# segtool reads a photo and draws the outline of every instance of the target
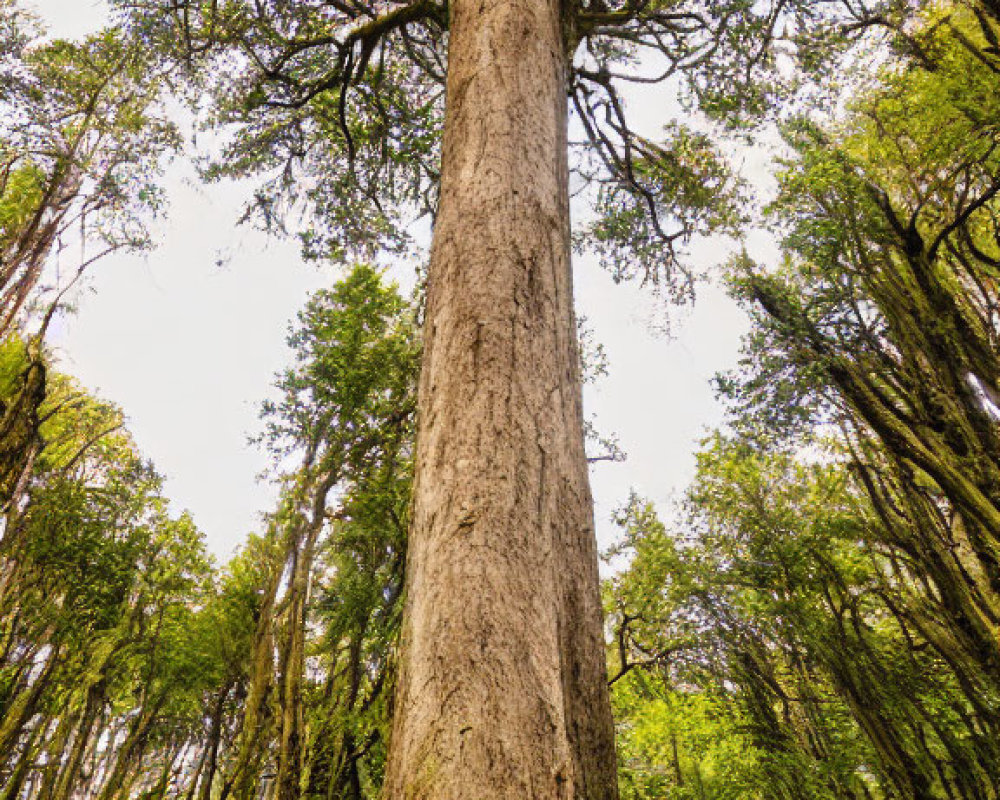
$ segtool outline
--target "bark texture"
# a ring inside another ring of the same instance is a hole
[[[570,264],[566,129],[566,52],[559,0],[452,0],[441,199],[432,248],[420,391],[416,480],[407,577],[407,597],[386,793],[391,800],[503,800],[507,798],[612,800],[617,797],[612,722],[608,697],[592,508],[583,442],[580,381]]]

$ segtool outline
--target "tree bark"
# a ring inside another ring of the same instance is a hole
[[[106,687],[103,680],[99,680],[87,690],[86,700],[69,755],[63,759],[61,768],[58,773],[51,800],[67,800],[71,797],[82,762],[104,699]]]
[[[592,507],[583,442],[580,375],[570,266],[566,116],[567,69],[562,6],[557,0],[452,0],[440,206],[432,246],[419,402],[416,477],[407,570],[407,596],[386,791],[390,800],[544,798],[611,800],[617,797],[612,721],[608,696]]]
[[[231,679],[218,693],[211,717],[204,764],[204,774],[198,796],[202,800],[211,800],[212,788],[218,764],[218,754],[223,732],[223,723],[225,712],[225,703],[236,681]],[[194,782],[191,787],[193,797]]]

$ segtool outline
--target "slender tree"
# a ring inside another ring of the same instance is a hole
[[[7,512],[23,499],[34,463],[41,450],[39,408],[46,395],[46,367],[42,344],[48,325],[69,291],[93,265],[112,253],[148,248],[147,218],[160,206],[155,181],[166,157],[177,143],[173,126],[164,118],[159,102],[164,83],[140,50],[129,45],[119,31],[108,30],[81,42],[45,41],[35,20],[15,0],[0,1],[0,337],[8,348],[22,335],[27,358],[15,380],[18,392],[5,390],[0,406],[0,513]],[[52,268],[56,255],[61,255],[59,268]]]

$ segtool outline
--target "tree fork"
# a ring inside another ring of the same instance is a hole
[[[608,695],[592,506],[583,441],[580,374],[571,277],[567,152],[567,59],[563,8],[558,0],[452,0],[440,206],[432,245],[419,401],[416,477],[407,569],[407,596],[386,791],[389,800],[532,799],[613,800],[617,797],[612,720]]]

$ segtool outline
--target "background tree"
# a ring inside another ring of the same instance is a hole
[[[725,796],[737,784],[745,797],[995,797],[996,640],[991,582],[996,532],[990,520],[996,463],[994,270],[997,252],[995,115],[997,18],[992,8],[956,5],[926,10],[844,118],[824,125],[798,119],[785,128],[792,150],[771,215],[784,234],[785,261],[771,270],[738,259],[734,286],[755,304],[756,322],[741,373],[720,382],[733,404],[733,439],[715,438],[703,456],[679,535],[674,541],[645,505],[635,500],[623,516],[635,556],[614,590],[625,751],[637,759],[624,767],[637,796],[654,785],[643,770],[663,764],[666,785],[679,796]],[[730,727],[726,737],[752,745],[736,769],[720,770],[713,753],[664,712],[661,735],[638,739],[629,727],[675,695],[710,699]],[[675,767],[664,745],[680,729]]]
[[[934,12],[920,36],[934,69],[921,66],[887,78],[875,94],[862,99],[847,131],[837,139],[806,124],[790,133],[799,153],[772,213],[787,224],[788,267],[783,274],[749,276],[740,286],[764,308],[758,347],[770,351],[765,366],[736,392],[749,407],[767,398],[766,381],[813,412],[845,426],[860,477],[889,530],[905,530],[896,544],[940,596],[947,634],[926,630],[952,658],[960,651],[990,673],[996,660],[996,509],[997,431],[994,400],[997,382],[994,280],[998,254],[996,194],[1000,189],[996,136],[988,120],[999,83],[993,44],[999,23],[984,10],[959,6]],[[773,379],[777,369],[788,379]]]
[[[25,360],[8,376],[0,416],[0,504],[6,509],[17,503],[40,449],[38,408],[45,394],[46,361],[42,344],[48,324],[67,293],[94,263],[116,251],[141,249],[150,246],[147,224],[162,202],[155,183],[166,157],[179,142],[159,103],[164,84],[154,65],[118,31],[110,29],[83,42],[45,42],[35,21],[13,0],[1,0],[0,5],[0,293],[0,341],[20,336],[27,341]]]
[[[929,646],[915,620],[925,600],[923,585],[895,569],[890,537],[870,502],[843,464],[808,464],[784,454],[760,454],[743,443],[718,440],[703,454],[680,542],[668,533],[647,504],[636,498],[623,513],[624,547],[634,555],[628,570],[614,580],[612,619],[618,633],[616,697],[625,782],[632,796],[801,798],[994,797],[993,749],[997,745],[986,698],[967,685],[968,671]]]
[[[375,797],[381,787],[393,670],[390,654],[398,632],[411,472],[414,379],[418,356],[409,304],[364,265],[309,302],[290,340],[297,363],[280,377],[281,400],[266,407],[264,441],[272,448],[284,493],[264,536],[253,537],[222,573],[213,571],[190,519],[168,515],[158,476],[139,457],[122,427],[120,411],[83,395],[66,377],[54,373],[43,409],[42,448],[17,523],[6,528],[7,563],[0,599],[0,738],[5,799],[22,798],[217,797]]]
[[[300,456],[302,464],[283,477],[283,495],[265,538],[268,562],[253,652],[253,667],[236,752],[222,785],[222,795],[250,796],[273,760],[274,797],[328,796],[362,797],[362,784],[378,783],[378,767],[374,777],[364,777],[372,748],[380,744],[384,726],[382,690],[389,684],[388,649],[396,629],[405,553],[404,536],[409,490],[415,374],[418,352],[414,340],[411,312],[394,287],[384,285],[374,268],[358,265],[331,290],[313,296],[289,340],[297,363],[280,378],[281,401],[265,407],[266,439],[278,457]],[[307,648],[314,650],[326,675],[321,681],[306,668]],[[317,642],[308,633],[317,623],[322,631]]]
[[[142,776],[136,766],[153,749],[172,764],[177,740],[157,741],[170,723],[161,712],[184,704],[184,690],[200,673],[181,653],[189,647],[188,624],[209,573],[209,565],[199,535],[187,517],[170,517],[159,491],[161,480],[139,457],[123,433],[108,434],[100,425],[101,417],[117,416],[118,411],[84,396],[51,416],[41,430],[49,435],[15,530],[10,529],[5,568],[0,610],[2,637],[0,736],[6,797],[21,797],[23,792],[66,798],[74,795],[81,774],[88,774],[104,796],[115,796]],[[61,428],[65,437],[50,435]],[[192,703],[187,713],[199,713]]]

